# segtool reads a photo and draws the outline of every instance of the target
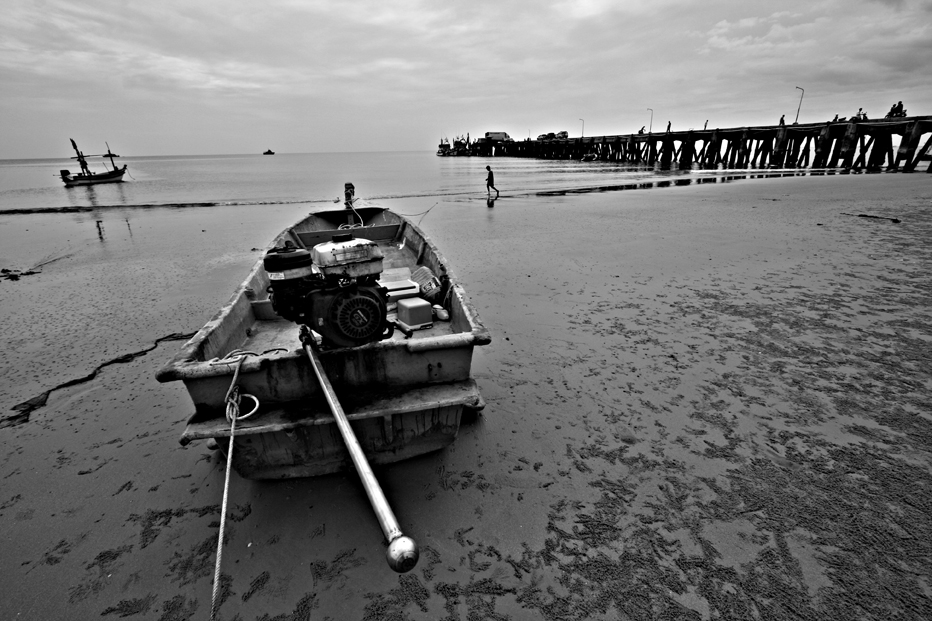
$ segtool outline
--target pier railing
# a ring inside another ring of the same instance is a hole
[[[668,169],[829,168],[852,170],[913,172],[928,155],[932,146],[932,122],[932,115],[886,119],[715,129],[542,140],[506,141],[482,141],[471,145],[470,154],[551,159],[589,159],[652,166]],[[898,148],[894,149],[894,135],[900,138]],[[926,171],[932,173],[932,161]]]

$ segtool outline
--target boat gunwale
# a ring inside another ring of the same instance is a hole
[[[341,352],[405,347],[412,352],[487,345],[492,341],[488,330],[481,321],[475,308],[466,296],[465,291],[446,259],[428,235],[418,226],[403,216],[383,207],[370,206],[366,208],[389,213],[400,220],[400,224],[410,227],[425,244],[443,267],[450,281],[452,293],[457,297],[472,330],[452,334],[431,336],[410,340],[384,340],[353,347],[328,350],[320,355],[324,357]],[[198,354],[203,351],[210,336],[232,313],[236,304],[245,299],[248,286],[258,275],[258,270],[263,269],[263,257],[259,257],[247,276],[237,287],[229,299],[181,348],[156,374],[156,379],[161,383],[179,380],[192,380],[233,374],[237,357],[226,361],[199,359]],[[283,354],[278,352],[265,354],[249,355],[243,360],[240,371],[244,373],[257,372],[271,359],[282,360],[303,358],[305,354],[296,344],[296,349]],[[320,218],[319,214],[338,212],[343,210],[325,209],[306,215],[276,236],[266,249],[271,248],[312,216]]]

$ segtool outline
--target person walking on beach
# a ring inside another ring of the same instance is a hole
[[[485,167],[488,172],[488,175],[486,180],[487,184],[487,192],[490,197],[491,190],[496,190],[496,198],[500,197],[499,196],[499,191],[495,188],[494,181],[494,174],[489,165]]]

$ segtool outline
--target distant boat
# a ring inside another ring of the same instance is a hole
[[[457,136],[453,143],[451,155],[456,156],[466,156],[470,155],[467,142],[465,138],[461,136]]]
[[[263,155],[273,155],[275,154],[274,151],[273,151],[269,149],[264,152]]]
[[[77,156],[70,158],[77,160],[81,168],[81,173],[73,173],[65,169],[60,170],[60,176],[66,187],[70,187],[78,185],[88,185],[106,183],[122,182],[122,178],[128,168],[125,164],[121,169],[115,165],[113,158],[121,156],[112,153],[107,142],[107,154],[86,156],[79,150],[74,140],[70,139]],[[102,172],[91,172],[87,165],[86,157],[109,157],[113,168]]]

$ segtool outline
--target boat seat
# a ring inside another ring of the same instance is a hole
[[[296,234],[305,248],[311,249],[317,244],[331,241],[334,235],[342,235],[348,233],[352,233],[356,239],[367,239],[371,241],[389,241],[395,239],[400,225],[396,224],[389,225],[379,225],[360,228],[344,229],[334,229],[319,231],[296,232]]]

